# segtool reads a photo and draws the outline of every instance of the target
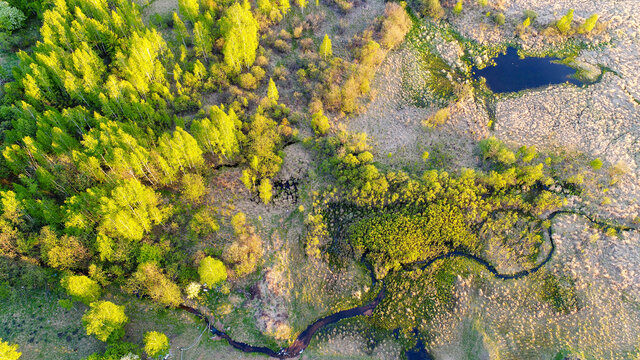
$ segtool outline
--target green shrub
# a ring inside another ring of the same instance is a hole
[[[443,125],[449,119],[450,113],[449,108],[443,108],[438,110],[435,114],[428,118],[423,121],[423,125],[429,128],[434,128]]]
[[[434,18],[437,19],[441,18],[445,14],[444,10],[441,5],[440,0],[420,0],[422,1],[423,9],[423,14]]]
[[[504,14],[502,13],[498,13],[494,15],[493,19],[495,23],[499,26],[501,26],[505,24],[506,18]]]
[[[525,10],[523,13],[523,18],[529,18],[531,22],[535,21],[537,18],[537,14],[535,11],[531,10]]]
[[[252,90],[257,88],[257,81],[253,74],[249,73],[242,73],[238,78],[238,84],[243,88],[247,90]]]
[[[598,157],[590,162],[590,166],[595,170],[600,170],[602,167],[603,163]]]
[[[378,277],[383,277],[387,271],[400,265],[431,258],[453,249],[464,248],[473,249],[477,248],[477,238],[468,228],[459,209],[448,205],[430,205],[421,213],[413,215],[400,213],[387,213],[362,220],[349,227],[349,236],[354,246],[361,251],[367,251],[367,257],[374,265]]]

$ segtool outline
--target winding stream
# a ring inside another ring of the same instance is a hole
[[[297,357],[306,349],[315,333],[324,327],[344,319],[362,315],[370,316],[379,303],[383,300],[386,294],[385,284],[383,279],[381,288],[374,300],[364,305],[340,311],[319,319],[306,328],[289,347],[276,351],[267,347],[254,346],[233,340],[229,335],[213,326],[208,317],[198,310],[183,304],[178,307],[193,314],[204,320],[212,336],[217,336],[228,341],[229,345],[240,351],[248,353],[261,353],[275,358],[284,359]],[[507,280],[522,278],[536,272],[550,261],[555,251],[555,245],[552,234],[552,225],[547,230],[551,247],[544,259],[532,268],[509,274],[500,273],[494,266],[484,259],[475,255],[455,250],[433,258],[416,262],[412,264],[405,265],[404,269],[418,268],[424,270],[438,260],[457,257],[467,258],[480,264],[496,278]],[[624,226],[613,226],[601,221],[595,220],[588,215],[580,212],[568,210],[557,210],[545,218],[551,222],[556,216],[563,214],[575,214],[585,217],[591,222],[605,228],[613,227],[622,231],[637,230],[636,228]],[[376,278],[371,270],[372,284],[376,284]]]

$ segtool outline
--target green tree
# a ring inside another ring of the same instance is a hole
[[[101,289],[100,285],[95,281],[83,275],[72,275],[61,279],[61,285],[74,300],[83,302],[88,305],[90,303],[95,301],[100,297]]]
[[[213,46],[213,38],[207,26],[204,22],[197,21],[194,26],[193,32],[194,48],[196,52],[201,55],[207,61],[212,52]]]
[[[109,196],[100,198],[100,208],[99,212],[101,216],[100,223],[98,229],[105,234],[129,240],[138,240],[142,239],[143,235],[150,230],[153,225],[160,224],[167,218],[169,209],[161,206],[160,201],[160,196],[152,189],[144,185],[135,179],[129,179],[123,181],[111,191]]]
[[[210,117],[200,120],[194,120],[191,126],[191,130],[199,145],[204,149],[214,154],[219,154],[225,158],[232,158],[239,150],[238,138],[237,137],[238,131],[237,126],[238,120],[236,115],[233,110],[229,110],[228,114],[217,106],[210,107]]]
[[[276,86],[272,78],[269,79],[267,94],[267,97],[275,103],[279,100],[279,94]]]
[[[180,13],[188,19],[194,22],[198,18],[200,13],[199,6],[199,0],[178,0],[179,9]]]
[[[166,179],[172,182],[178,172],[186,174],[188,170],[200,167],[204,162],[202,155],[202,151],[196,140],[187,132],[178,126],[172,134],[164,133],[158,141],[158,152],[162,155],[163,166],[162,166]]]
[[[195,233],[199,235],[206,235],[210,234],[219,230],[219,225],[217,220],[211,210],[207,207],[202,207],[199,211],[195,213],[189,224],[191,230]]]
[[[144,351],[150,358],[162,356],[166,355],[169,351],[170,347],[168,338],[165,334],[154,331],[149,332],[145,332],[143,340],[144,344]]]
[[[569,9],[567,13],[561,18],[557,21],[556,26],[559,31],[564,34],[568,33],[570,31],[573,18],[574,10],[575,9]]]
[[[88,335],[95,335],[98,340],[105,342],[114,342],[121,338],[124,334],[124,325],[128,322],[128,318],[125,314],[124,310],[124,306],[119,306],[109,301],[98,301],[90,304],[90,309],[83,315],[82,320]]]
[[[258,187],[258,189],[259,195],[261,199],[265,204],[269,203],[272,197],[272,187],[271,183],[269,179],[262,179]]]
[[[156,302],[165,306],[175,307],[179,306],[182,301],[180,288],[164,274],[155,262],[147,262],[139,265],[136,271],[127,282],[124,288],[128,293],[138,293],[146,295]]]
[[[251,13],[249,1],[245,1],[242,5],[237,2],[230,6],[220,21],[220,30],[224,39],[223,52],[225,63],[232,68],[235,72],[239,72],[243,67],[249,67],[254,63],[258,46],[258,35],[259,25]]]
[[[317,135],[325,135],[331,127],[328,118],[323,114],[322,109],[312,115],[311,125]]]
[[[578,29],[578,33],[582,34],[586,34],[591,32],[595,26],[599,18],[599,14],[593,14],[593,15],[586,19],[584,23],[580,25]]]
[[[184,22],[183,22],[178,14],[174,12],[173,15],[173,22],[174,26],[173,31],[178,41],[182,42],[183,46],[187,47],[187,41],[190,37],[189,33]]]
[[[332,44],[330,39],[326,33],[321,44],[319,48],[319,54],[325,59],[326,59],[332,56]]]
[[[206,189],[204,181],[202,177],[198,174],[192,174],[190,173],[183,176],[182,181],[182,194],[187,201],[193,203],[199,203],[200,199],[206,194]]]
[[[308,4],[308,0],[295,0],[296,5],[302,10],[304,10]]]
[[[17,351],[18,349],[18,345],[11,345],[7,342],[2,341],[1,337],[0,340],[0,359],[5,360],[17,360],[21,357],[21,353]]]
[[[0,32],[5,31],[9,33],[22,27],[26,18],[23,12],[17,8],[10,6],[6,1],[0,1]]]
[[[217,259],[208,256],[201,260],[198,270],[200,278],[200,283],[207,284],[210,288],[227,279],[227,271],[225,266],[223,262]]]

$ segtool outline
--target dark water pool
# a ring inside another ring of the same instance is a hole
[[[566,65],[555,63],[552,61],[560,59],[548,57],[543,58],[529,57],[522,59],[519,57],[515,48],[508,48],[506,54],[503,54],[494,59],[496,64],[495,66],[488,66],[480,70],[474,70],[474,78],[485,77],[487,86],[495,93],[515,92],[527,89],[536,88],[553,84],[558,84],[567,82],[577,85],[582,85],[580,81],[570,76],[575,74],[576,70]]]

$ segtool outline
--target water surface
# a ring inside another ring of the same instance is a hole
[[[582,85],[580,81],[571,77],[577,71],[569,66],[553,62],[561,59],[549,57],[540,58],[536,57],[526,57],[522,59],[519,57],[515,48],[508,48],[506,54],[502,54],[494,59],[496,66],[488,66],[483,69],[479,70],[474,69],[474,78],[485,77],[488,88],[495,93],[500,93],[515,92],[523,90],[568,82],[575,85]]]

